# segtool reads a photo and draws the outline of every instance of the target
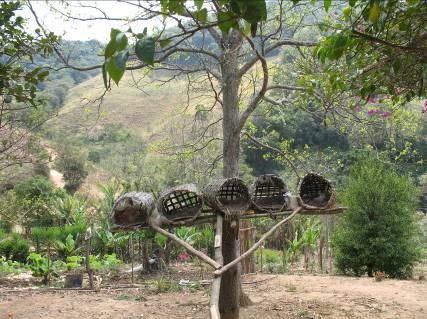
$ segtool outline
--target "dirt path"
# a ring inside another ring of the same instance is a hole
[[[374,318],[385,319],[393,318],[423,319],[427,318],[427,281],[409,281],[387,280],[375,283],[371,278],[354,278],[334,276],[259,275],[244,278],[246,282],[261,281],[255,284],[245,284],[244,288],[254,301],[254,305],[242,310],[241,318],[261,319],[280,318],[295,319],[299,318],[368,319]],[[200,291],[193,293],[189,291],[150,295],[143,289],[102,290],[98,293],[90,292],[62,291],[51,292],[41,291],[20,291],[13,292],[0,287],[0,318],[32,319],[37,318],[51,319],[56,318],[94,318],[98,319],[115,318],[120,319],[143,318],[178,318],[208,318],[207,309],[208,297],[206,292]]]
[[[65,184],[65,183],[63,179],[63,174],[53,168],[53,164],[57,157],[57,154],[54,149],[51,148],[46,145],[44,145],[45,148],[49,155],[49,159],[50,159],[48,164],[49,172],[49,177],[55,186],[59,188],[63,188]]]

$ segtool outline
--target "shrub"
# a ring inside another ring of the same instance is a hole
[[[25,263],[28,255],[30,246],[27,240],[25,240],[20,234],[14,233],[4,235],[4,237],[0,239],[0,255],[6,257],[6,259],[15,261]]]
[[[411,275],[414,263],[420,259],[419,226],[416,221],[416,189],[407,177],[400,176],[389,167],[373,160],[365,160],[357,164],[352,168],[348,184],[342,197],[349,208],[342,218],[333,237],[333,246],[336,265],[339,270],[345,273],[350,272],[358,276],[367,272],[370,277],[377,271],[383,272],[392,277],[407,277]]]
[[[123,263],[121,260],[117,258],[116,254],[109,254],[111,255],[106,255],[101,259],[99,255],[90,255],[89,260],[91,269],[97,271],[102,271],[106,270],[113,271],[117,271],[119,266]]]
[[[84,257],[78,256],[68,256],[66,260],[67,260],[67,263],[65,265],[67,269],[67,270],[71,270],[80,268],[82,266],[83,258]]]
[[[26,270],[26,266],[25,265],[21,263],[16,261],[8,260],[7,261],[5,257],[0,257],[0,275],[5,274],[5,275],[10,274],[18,274],[21,272]]]
[[[28,264],[29,266],[33,276],[38,277],[44,277],[46,282],[46,278],[48,274],[49,269],[48,268],[48,259],[45,257],[39,254],[35,253],[31,253],[27,258]]]

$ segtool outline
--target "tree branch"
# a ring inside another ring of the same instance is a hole
[[[152,224],[149,226],[156,231],[163,235],[182,246],[186,249],[192,254],[196,256],[211,266],[215,269],[220,269],[221,265],[203,253],[197,250],[193,247],[181,239],[156,225]]]
[[[250,256],[262,243],[278,229],[284,224],[291,220],[294,217],[303,209],[299,206],[297,209],[293,211],[293,213],[275,225],[266,233],[261,237],[259,241],[255,244],[243,254],[239,257],[235,259],[231,262],[219,269],[214,272],[214,275],[219,276],[226,272],[227,271],[234,266]]]
[[[255,145],[268,149],[273,152],[283,157],[290,166],[298,178],[300,180],[301,180],[301,176],[299,174],[295,165],[294,164],[287,156],[284,152],[276,148],[263,143],[257,139],[246,132],[242,133],[249,138]]]
[[[261,89],[259,91],[250,102],[247,107],[240,116],[239,120],[239,124],[237,128],[238,132],[242,130],[248,118],[256,108],[258,104],[265,95],[267,89],[269,76],[267,63],[265,57],[261,55],[255,47],[253,41],[244,34],[243,36],[248,42],[257,55],[259,61],[261,61],[263,73],[263,81]]]
[[[319,43],[315,42],[305,41],[299,41],[290,39],[286,39],[284,40],[278,41],[269,47],[265,49],[264,54],[266,55],[275,49],[286,45],[301,47],[301,46],[308,47],[312,47],[317,45]],[[257,55],[243,65],[238,72],[238,77],[242,77],[259,59],[258,55]]]

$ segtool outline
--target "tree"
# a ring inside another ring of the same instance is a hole
[[[56,210],[56,200],[64,196],[64,191],[61,189],[55,189],[54,185],[46,178],[42,176],[35,176],[17,184],[14,189],[10,190],[3,195],[0,202],[0,215],[2,220],[13,225],[22,225],[28,228],[37,225],[51,225],[60,219]]]
[[[322,41],[316,52],[317,57],[323,61],[333,61],[344,58],[353,69],[358,71],[353,78],[353,89],[359,91],[362,97],[374,96],[378,94],[386,94],[392,96],[396,102],[402,97],[408,101],[416,97],[426,96],[427,78],[426,66],[427,56],[427,30],[425,19],[427,8],[425,1],[419,0],[409,1],[389,0],[383,1],[375,0],[367,1],[349,0],[347,7],[343,8],[341,3],[336,3],[336,10],[325,19],[322,28],[329,33]],[[331,74],[331,82],[339,82],[343,80],[338,74]]]
[[[22,8],[22,3],[18,1],[2,1],[0,5],[0,134],[0,171],[15,165],[26,163],[31,163],[36,161],[34,154],[38,152],[37,144],[32,132],[37,129],[47,119],[40,111],[42,101],[38,95],[38,86],[49,76],[49,71],[42,67],[36,67],[33,63],[34,58],[38,55],[46,56],[52,52],[52,43],[58,39],[52,32],[43,36],[38,28],[33,35],[25,30],[25,19],[16,13]]]
[[[342,197],[349,208],[342,218],[333,238],[333,246],[336,264],[339,270],[345,273],[351,272],[359,276],[367,272],[370,277],[377,271],[382,271],[392,277],[405,278],[411,276],[414,263],[420,259],[419,242],[419,226],[416,219],[417,190],[407,177],[399,175],[389,167],[374,160],[370,159],[358,163],[352,169],[348,185]]]
[[[317,46],[317,41],[303,41],[298,38],[300,29],[307,28],[311,30],[313,25],[309,13],[318,12],[319,7],[308,6],[306,2],[295,0],[291,2],[281,0],[268,6],[272,16],[267,16],[267,5],[265,1],[221,0],[208,2],[195,0],[193,5],[185,1],[163,0],[159,2],[121,2],[129,5],[136,14],[132,22],[151,20],[159,16],[164,16],[164,26],[159,30],[154,30],[149,34],[147,30],[135,34],[131,27],[126,31],[111,29],[110,40],[104,51],[105,62],[101,65],[82,67],[71,65],[56,46],[55,50],[66,66],[81,71],[88,71],[99,68],[103,69],[103,77],[106,90],[104,94],[111,88],[111,80],[118,84],[126,69],[132,71],[144,69],[167,71],[171,75],[167,82],[179,77],[188,79],[188,86],[202,90],[211,96],[213,102],[211,109],[218,107],[222,113],[222,145],[223,177],[239,176],[239,167],[241,134],[249,118],[262,100],[266,99],[271,103],[279,107],[284,106],[283,101],[276,101],[266,96],[269,92],[280,91],[297,91],[306,89],[296,85],[298,78],[294,78],[292,82],[270,84],[271,62],[268,58],[281,47],[296,47],[304,56],[304,48]],[[220,304],[221,318],[239,318],[240,279],[240,267],[236,265],[223,275],[221,282]],[[222,245],[223,263],[228,264],[239,255],[239,240],[232,235],[232,224],[225,220],[222,226],[224,233]],[[89,17],[77,17],[57,9],[59,13],[68,18],[85,21],[93,19],[102,20],[125,20],[120,17],[109,17],[102,9],[89,5],[81,5],[97,13]],[[205,131],[196,141],[201,147],[219,141],[218,137],[207,136]],[[371,1],[367,10],[377,10],[377,1]],[[324,5],[327,12],[332,1],[325,1]],[[166,28],[170,20],[175,24],[175,28]],[[190,150],[198,149],[192,143]],[[352,4],[361,2],[349,0]],[[207,127],[216,124],[211,122]],[[322,58],[322,53],[318,54]]]
[[[84,181],[88,174],[86,163],[84,157],[80,154],[74,152],[66,148],[56,163],[56,167],[63,173],[65,183],[64,187],[69,193],[73,194],[77,191]]]

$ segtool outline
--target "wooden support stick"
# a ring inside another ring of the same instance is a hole
[[[220,269],[221,267],[222,266],[208,256],[201,252],[197,250],[193,247],[181,239],[156,225],[152,224],[151,228],[177,243],[182,246],[186,249],[192,254],[198,257],[205,262],[211,266],[215,269]]]
[[[219,269],[214,272],[214,275],[218,276],[221,275],[240,262],[244,259],[250,256],[262,243],[278,229],[284,224],[290,220],[297,214],[301,211],[302,207],[299,207],[290,215],[275,225],[266,233],[261,237],[259,241],[255,244],[243,254],[242,255],[226,265]]]
[[[215,275],[212,282],[210,298],[210,319],[220,319],[219,304],[219,298],[221,282],[222,275]],[[217,220],[216,231],[214,243],[215,255],[215,260],[219,265],[223,266],[222,244],[223,222],[223,217],[221,214],[217,214]]]

